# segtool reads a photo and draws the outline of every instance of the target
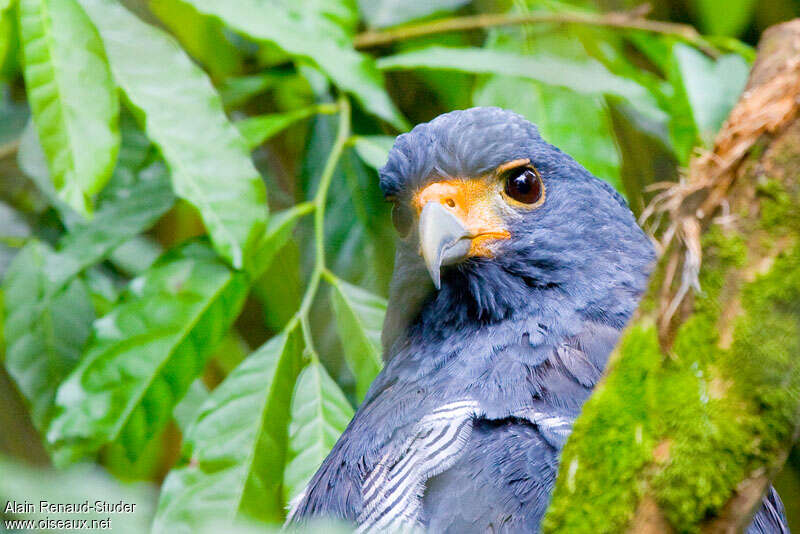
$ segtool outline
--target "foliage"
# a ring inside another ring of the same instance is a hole
[[[742,89],[753,50],[733,38],[754,24],[751,1],[696,0],[693,15],[714,38],[688,38],[684,32],[607,28],[593,2],[329,0],[224,2],[199,0],[0,0],[0,343],[2,359],[58,472],[54,487],[87,477],[87,494],[127,492],[106,477],[73,464],[93,461],[119,477],[163,482],[156,511],[144,508],[135,531],[154,514],[153,531],[187,532],[234,520],[276,524],[335,442],[382,366],[380,336],[393,251],[391,219],[376,183],[395,135],[456,106],[495,105],[513,109],[537,123],[543,136],[622,192],[637,211],[645,204],[648,184],[676,177],[694,149],[707,147]],[[482,12],[579,17],[586,22],[510,25],[409,37],[403,31]],[[31,480],[42,476],[3,459],[0,493],[19,499],[35,493]],[[374,32],[392,26],[401,36],[388,45],[368,49],[358,44],[361,25]],[[724,9],[732,14],[727,25],[712,15]]]

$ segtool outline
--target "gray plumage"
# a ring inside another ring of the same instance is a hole
[[[315,516],[332,516],[360,523],[362,531],[416,526],[434,532],[537,532],[557,474],[559,454],[582,405],[599,379],[608,357],[645,288],[654,259],[651,244],[636,223],[624,200],[610,187],[539,136],[536,127],[519,115],[496,108],[477,108],[445,114],[399,137],[380,176],[383,193],[405,203],[423,185],[449,177],[477,177],[508,161],[527,157],[542,175],[546,202],[532,211],[509,208],[502,214],[512,234],[492,258],[473,258],[443,270],[440,291],[435,290],[419,256],[416,237],[399,241],[383,338],[386,365],[369,390],[366,399],[292,511],[292,521]],[[773,491],[749,532],[780,532],[781,504]]]

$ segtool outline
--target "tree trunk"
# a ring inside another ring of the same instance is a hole
[[[610,360],[609,369],[578,420],[563,453],[559,477],[544,527],[547,532],[662,532],[679,531],[738,532],[748,525],[771,479],[784,462],[800,427],[800,116],[800,19],[771,28],[764,33],[747,88],[717,137],[713,151],[694,157],[686,179],[660,193],[645,212],[650,221],[663,221],[657,229],[662,253],[647,296]]]

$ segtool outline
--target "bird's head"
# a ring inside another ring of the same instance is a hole
[[[489,322],[507,319],[518,313],[538,313],[549,307],[568,306],[604,322],[622,324],[629,318],[645,285],[653,257],[652,247],[622,198],[609,185],[596,178],[566,154],[543,140],[534,125],[516,113],[497,108],[476,108],[446,113],[399,136],[381,173],[381,187],[387,199],[393,202],[393,221],[399,235],[390,309],[384,333],[386,345],[424,309],[442,320]]]

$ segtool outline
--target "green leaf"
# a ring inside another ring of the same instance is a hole
[[[362,161],[374,169],[379,170],[388,161],[388,154],[394,144],[395,138],[391,136],[379,135],[371,135],[369,136],[355,136],[354,148]]]
[[[244,330],[249,328],[244,325],[240,325],[235,329],[231,329],[218,345],[212,356],[213,360],[213,367],[209,369],[212,380],[215,379],[215,374],[221,380],[225,377],[245,359],[252,351],[251,345],[241,334],[238,330]],[[254,333],[260,337],[261,332]],[[257,318],[252,318],[255,324]]]
[[[755,5],[755,0],[695,0],[703,32],[714,35],[737,36],[746,28],[751,19]]]
[[[80,466],[65,470],[57,470],[26,466],[0,457],[0,499],[4,504],[10,501],[35,503],[34,514],[12,514],[13,518],[31,520],[49,519],[56,520],[105,520],[111,517],[109,530],[120,533],[140,534],[147,531],[154,511],[155,494],[149,486],[142,484],[135,485],[129,484],[123,485],[95,466]],[[122,502],[133,507],[129,513],[111,514],[100,511],[90,511],[86,513],[59,513],[39,510],[39,501],[63,504],[88,502],[93,504],[97,501],[112,504]],[[10,518],[8,514],[3,514],[4,519]],[[40,532],[46,529],[35,529]]]
[[[131,116],[125,112],[121,117],[122,140],[116,165],[110,182],[97,198],[101,210],[104,209],[106,200],[112,200],[116,197],[124,200],[138,193],[145,195],[154,194],[152,205],[146,209],[145,213],[157,212],[160,216],[166,194],[172,198],[168,177],[165,170],[161,164],[151,164],[147,169],[143,168],[151,152],[151,145],[144,135],[135,125]],[[17,159],[18,165],[35,184],[51,205],[58,211],[64,225],[69,229],[86,222],[74,210],[58,197],[53,186],[45,157],[33,121],[28,121],[21,135]],[[130,190],[134,183],[141,178],[140,173],[150,176],[151,189],[138,191]],[[154,190],[156,179],[160,185]],[[133,205],[141,205],[141,199]],[[164,209],[170,208],[168,204]]]
[[[4,329],[5,319],[5,311],[3,291],[2,287],[0,287],[0,364],[5,364],[6,354],[6,349]],[[4,380],[4,371],[4,367],[0,365],[0,380]],[[6,251],[4,247],[0,247],[0,255],[5,255]]]
[[[0,201],[0,242],[9,243],[15,245],[22,246],[27,238],[31,236],[32,230],[25,218],[22,214],[1,200]],[[0,267],[0,276],[3,271]]]
[[[11,93],[11,89],[7,84],[0,82],[0,147],[5,150],[9,148],[11,143],[18,142],[30,116],[30,112],[26,103],[16,101]],[[14,14],[13,11],[6,13],[10,16]],[[0,80],[2,80],[2,72],[0,72]],[[13,19],[17,18],[12,16]]]
[[[638,218],[649,201],[652,194],[648,188],[651,184],[659,182],[678,182],[678,163],[673,153],[666,128],[661,124],[650,120],[640,114],[622,99],[609,97],[607,103],[616,141],[622,157],[620,172],[624,193],[631,209]]]
[[[270,219],[268,227],[258,245],[255,257],[254,276],[257,277],[270,266],[276,253],[286,244],[299,218],[308,213],[313,209],[313,205],[307,203],[295,205],[291,208],[284,210],[273,215]]]
[[[675,91],[672,116],[671,131],[681,162],[685,164],[692,149],[698,141],[708,148],[712,145],[714,137],[739,97],[746,83],[749,70],[747,62],[740,55],[730,54],[722,56],[715,61],[693,48],[679,43],[673,46],[673,63],[669,75]],[[689,113],[681,112],[688,109]]]
[[[382,369],[381,348],[381,331],[387,305],[385,300],[356,286],[334,277],[330,276],[329,280],[333,288],[332,295],[337,327],[349,367],[356,377],[356,391],[359,402],[363,399],[373,380]]]
[[[240,517],[276,522],[282,521],[284,513],[282,483],[292,394],[301,365],[303,347],[300,329],[295,326],[273,338],[248,357],[214,390],[186,434],[182,466],[172,470],[164,483],[153,528],[154,533],[190,533],[211,519],[231,520]]]
[[[204,72],[194,64],[173,39],[160,30],[141,21],[114,0],[79,0],[98,29],[106,49],[114,78],[141,119],[148,137],[158,146],[169,166],[175,193],[198,208],[217,251],[236,268],[250,267],[254,246],[265,229],[267,213],[265,187],[251,160],[246,144],[236,128],[225,116],[220,99]]]
[[[119,297],[118,283],[122,280],[110,270],[101,266],[94,266],[87,269],[83,274],[83,278],[90,296],[93,308],[97,317],[101,317],[110,311],[116,303]]]
[[[374,171],[365,165],[353,150],[346,150],[333,177],[328,196],[325,230],[326,255],[328,267],[342,278],[381,295],[387,290],[391,272],[394,250],[392,245],[395,235],[390,216],[390,206],[385,200]],[[319,115],[313,120],[311,136],[307,145],[302,170],[304,190],[307,195],[314,191],[324,162],[317,154],[328,152],[333,144],[337,117]],[[325,310],[311,322],[314,328],[333,329],[329,321],[330,311]],[[309,247],[309,253],[313,253],[313,237],[300,232],[297,243]],[[335,335],[319,332],[321,338],[336,339]],[[322,349],[322,353],[331,353],[331,350]]]
[[[31,235],[31,229],[21,214],[4,202],[0,201],[0,279],[2,279],[6,271],[19,250],[26,242]],[[3,352],[2,333],[2,304],[0,304],[0,352]]]
[[[272,8],[284,9],[290,18],[296,18],[298,15],[306,20],[301,21],[309,27],[314,27],[325,33],[327,38],[334,40],[337,44],[349,46],[359,26],[359,15],[356,3],[352,0],[300,0],[296,2],[276,2],[272,0],[267,0],[266,4],[272,4]]]
[[[318,110],[317,105],[287,112],[256,116],[239,121],[235,124],[245,139],[249,148],[252,149],[257,147],[269,139],[296,122],[314,115]]]
[[[20,0],[19,16],[25,65],[24,72],[28,95],[35,122],[56,190],[61,198],[80,213],[86,215],[92,212],[92,196],[99,192],[110,178],[120,144],[118,128],[119,102],[106,59],[102,43],[90,21],[75,0]]]
[[[173,430],[168,427],[148,442],[138,457],[132,461],[122,446],[118,444],[112,444],[104,448],[98,458],[97,463],[104,466],[116,479],[124,482],[139,481],[150,481],[157,480],[163,476],[164,465],[173,460],[175,452],[172,445],[176,437]]]
[[[113,251],[110,257],[115,266],[124,273],[130,276],[136,276],[141,274],[147,270],[158,258],[163,252],[161,246],[150,237],[141,235],[143,236],[137,236],[123,243]]]
[[[172,410],[204,367],[205,361],[238,314],[246,297],[248,286],[246,275],[233,271],[217,260],[212,250],[201,242],[191,242],[168,253],[143,275],[133,280],[115,309],[94,324],[92,339],[79,365],[59,388],[56,401],[59,411],[48,432],[48,439],[56,452],[57,463],[64,463],[93,454],[104,444],[115,442],[122,445],[131,459],[135,459],[149,439],[155,435],[170,421]]]
[[[339,196],[349,197],[348,202],[334,208],[331,204],[340,201],[331,199],[327,212],[337,217],[339,225],[346,229],[345,242],[342,242],[331,262],[331,270],[341,274],[342,278],[347,280],[377,294],[385,294],[391,277],[394,257],[394,243],[396,232],[391,222],[391,205],[385,199],[374,171],[362,163],[353,150],[349,150],[343,156],[341,161],[345,182]],[[351,219],[354,213],[357,220]]]
[[[301,304],[303,293],[303,286],[301,277],[300,252],[297,242],[289,239],[284,246],[276,253],[273,260],[265,272],[255,282],[252,289],[255,297],[259,300],[264,312],[264,322],[271,331],[276,332],[282,330],[295,314]]]
[[[531,56],[496,50],[475,48],[457,48],[434,46],[427,48],[385,57],[378,60],[378,67],[383,70],[402,70],[429,69],[452,70],[480,74],[498,74],[532,79],[550,85],[567,88],[581,94],[612,94],[638,100],[648,101],[652,99],[645,89],[635,82],[613,74],[600,63],[595,60],[575,61],[560,57],[542,54]]]
[[[14,33],[13,20],[13,14],[12,10],[4,10],[0,9],[0,69],[6,64],[6,60],[13,48]]]
[[[99,195],[100,210],[92,222],[88,224],[56,196],[34,126],[30,122],[23,132],[18,153],[18,164],[59,212],[63,222],[69,230],[78,230],[86,235],[73,235],[69,239],[78,242],[88,242],[89,247],[77,251],[79,256],[89,249],[104,246],[111,250],[110,258],[117,268],[130,275],[138,275],[149,267],[161,253],[161,247],[148,237],[136,235],[147,228],[172,206],[174,200],[166,170],[161,163],[155,163],[146,168],[142,168],[150,151],[150,144],[139,130],[133,128],[128,119],[129,115],[123,113],[121,122],[122,142],[117,163],[111,182]]]
[[[280,72],[268,72],[270,71],[252,75],[226,78],[218,89],[223,103],[226,108],[234,108],[246,103],[252,98],[260,94],[269,89],[280,81],[288,78],[287,74]]]
[[[289,456],[284,475],[284,481],[287,503],[302,492],[353,417],[354,412],[344,394],[319,361],[313,361],[300,373],[292,401],[291,422],[289,429]]]
[[[4,50],[0,59],[0,81],[8,81],[16,79],[21,68],[22,57],[21,56],[21,40],[17,12],[15,8],[16,1],[12,0],[12,7],[0,13],[0,19],[3,19],[3,34],[0,38],[3,42],[0,45]],[[3,102],[0,105],[0,111],[7,106],[5,101],[8,97],[8,87],[6,87],[0,92],[5,93],[2,98]],[[5,124],[0,129],[0,139],[2,139],[8,129]],[[28,105],[16,105],[23,109],[26,115],[29,114]]]
[[[134,176],[126,178],[116,176],[107,189],[94,219],[89,222],[77,222],[64,237],[61,243],[62,251],[74,257],[83,268],[99,261],[104,258],[115,248],[148,228],[170,209],[174,202],[174,196],[171,190],[165,169],[162,164],[156,163]]]
[[[661,36],[645,33],[640,33],[632,32],[625,37],[636,48],[638,52],[642,53],[648,61],[654,65],[660,73],[665,75],[670,67],[672,47],[676,39],[666,36]]]
[[[349,18],[314,9],[305,2],[279,2],[275,0],[240,0],[236,2],[220,2],[216,0],[184,0],[200,12],[220,19],[232,29],[254,40],[272,43],[297,59],[310,61],[326,74],[335,85],[354,96],[366,110],[401,129],[407,129],[407,124],[394,105],[385,90],[383,80],[370,57],[355,51],[347,38],[350,31],[342,28],[341,20]]]
[[[52,183],[47,165],[47,161],[38,138],[35,126],[31,119],[25,126],[20,138],[17,162],[22,171],[30,178],[52,207],[57,210],[64,224],[68,228],[72,227],[83,219],[74,209],[58,196]]]
[[[124,109],[120,117],[120,129],[122,137],[122,142],[115,172],[125,171],[130,172],[135,172],[152,163],[155,152],[154,148],[152,144],[140,127],[132,113]]]
[[[20,137],[28,121],[30,114],[28,107],[24,102],[18,102],[13,98],[10,88],[5,84],[0,82],[0,144],[1,150],[7,150],[14,143],[20,141]],[[15,19],[13,11],[5,13]],[[0,72],[0,80],[2,80],[2,72]]]
[[[177,404],[173,410],[173,416],[181,432],[185,435],[190,425],[194,422],[204,403],[208,400],[210,393],[207,387],[200,377],[192,382],[183,399]]]
[[[94,315],[89,294],[83,281],[75,277],[81,269],[76,259],[68,255],[56,253],[44,243],[32,240],[14,259],[3,282],[5,317],[4,335],[7,348],[5,363],[8,372],[31,407],[32,420],[40,430],[45,428],[52,414],[53,399],[57,387],[79,360],[83,346],[90,333]]]
[[[325,216],[326,263],[329,269],[345,280],[377,294],[385,294],[391,275],[395,234],[390,215],[390,205],[384,200],[375,172],[364,164],[353,150],[346,150],[343,154],[329,190]],[[309,321],[321,355],[334,358],[328,366],[338,379],[351,379],[344,367],[344,351],[339,340],[336,323],[332,319],[332,298],[317,299],[311,310]],[[301,174],[304,194],[309,195],[317,188],[323,160],[318,154],[329,152],[334,141],[337,121],[335,116],[318,116],[311,120],[312,130],[305,152]],[[299,225],[295,241],[301,248],[301,256],[313,257],[313,229],[310,224]],[[354,380],[346,385],[349,395],[355,388]]]
[[[151,11],[177,36],[184,48],[188,52],[209,70],[213,77],[217,79],[229,76],[242,70],[243,60],[239,51],[225,34],[224,29],[218,21],[198,14],[195,10],[178,0],[149,0],[148,5]]]
[[[61,239],[58,253],[43,244],[34,241],[15,259],[3,284],[6,293],[8,360],[9,372],[33,407],[35,421],[41,430],[49,418],[53,394],[56,387],[77,362],[93,316],[91,303],[85,284],[76,278],[82,271],[104,259],[118,246],[152,225],[172,205],[173,199],[163,167],[156,165],[126,180],[116,174],[92,221],[75,221],[70,231]]]
[[[450,12],[469,3],[471,0],[358,0],[359,8],[368,25],[373,28],[379,28],[401,24],[442,12]]]

